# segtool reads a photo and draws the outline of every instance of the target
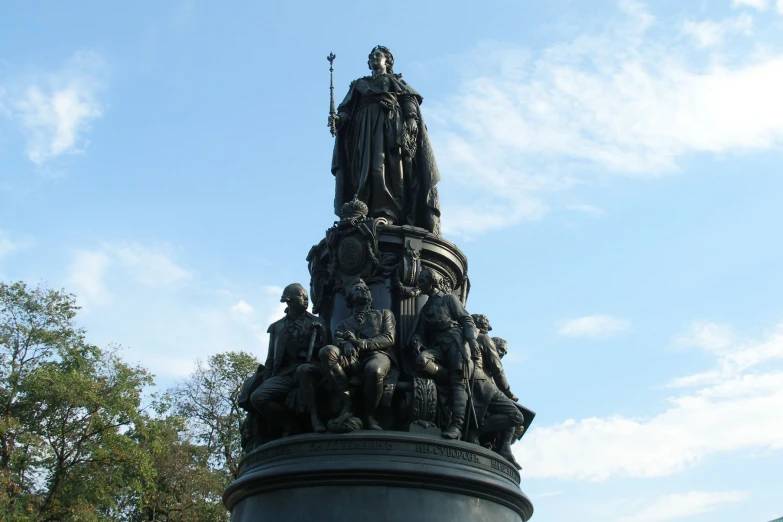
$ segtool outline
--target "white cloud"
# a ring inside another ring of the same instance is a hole
[[[216,284],[182,265],[171,253],[171,247],[153,247],[136,242],[103,243],[95,249],[75,251],[67,271],[66,289],[76,294],[78,301],[90,312],[81,316],[91,342],[98,344],[116,342],[127,347],[126,358],[140,363],[160,377],[163,386],[171,385],[172,380],[192,372],[194,360],[220,352],[242,350],[264,359],[268,343],[267,325],[282,317],[285,305],[279,301],[283,289],[273,286],[260,286],[249,289],[247,284],[234,285],[223,278]]]
[[[439,127],[433,135],[441,169],[449,174],[443,224],[445,233],[471,235],[526,220],[540,219],[548,210],[551,194],[608,181],[614,176],[655,178],[678,170],[681,159],[693,154],[753,153],[783,146],[783,108],[779,93],[783,91],[783,54],[759,39],[751,45],[734,45],[734,39],[751,32],[753,22],[748,14],[721,23],[721,37],[726,43],[721,48],[697,53],[670,25],[649,30],[656,22],[641,4],[622,3],[623,17],[610,17],[601,32],[587,32],[537,51],[487,43],[459,61],[465,70],[475,71],[458,84],[453,95],[429,108],[427,113]],[[717,43],[717,36],[702,28],[704,43]]]
[[[606,212],[602,209],[593,205],[585,204],[575,204],[567,206],[567,209],[573,211],[582,213],[597,217],[600,217],[606,215]]]
[[[151,249],[137,243],[125,243],[117,245],[108,245],[103,249],[110,253],[135,276],[138,281],[148,286],[171,285],[191,279],[192,275],[189,271],[175,263],[167,251]]]
[[[531,495],[532,499],[539,499],[552,497],[562,495],[563,491],[558,490],[556,491],[549,491]]]
[[[558,333],[562,336],[572,337],[603,338],[609,337],[630,329],[630,322],[624,319],[608,315],[592,315],[563,321],[560,325]]]
[[[10,239],[10,237],[0,228],[0,259],[20,249],[20,245]]]
[[[702,47],[712,47],[721,43],[724,35],[724,28],[720,23],[709,21],[700,22],[686,21],[683,25],[683,32],[688,35],[692,36],[697,43]]]
[[[777,3],[777,9],[778,13],[783,14],[783,0],[778,0]]]
[[[105,89],[105,65],[101,56],[94,52],[79,52],[70,57],[61,68],[49,74],[36,75],[21,81],[15,93],[9,93],[6,110],[20,125],[27,138],[27,156],[31,161],[40,166],[62,155],[81,153],[88,144],[84,138],[85,132],[89,130],[91,123],[103,115],[104,104],[101,98]]]
[[[732,0],[732,7],[735,8],[744,7],[748,7],[763,11],[767,9],[769,2],[768,0]]]
[[[107,279],[112,275],[115,281],[129,279],[146,286],[156,288],[171,286],[190,279],[194,276],[187,270],[174,262],[166,251],[148,248],[138,243],[105,244],[94,250],[80,250],[75,252],[69,266],[66,281],[71,291],[75,293],[82,307],[91,309],[97,306],[105,306],[111,303],[113,299],[112,293],[108,287]],[[113,273],[108,272],[113,268]]]
[[[112,296],[106,286],[105,281],[106,272],[111,264],[111,259],[105,252],[99,251],[80,250],[75,253],[69,266],[66,281],[69,290],[75,294],[80,305],[86,308],[105,305],[111,302]]]
[[[653,522],[680,519],[714,511],[723,504],[747,501],[751,497],[748,492],[742,491],[705,492],[693,491],[687,493],[666,495],[633,516],[622,518],[620,522]]]
[[[615,476],[640,477],[666,476],[680,471],[709,456],[727,452],[783,449],[783,436],[779,416],[769,413],[783,411],[783,367],[779,364],[783,357],[783,322],[765,339],[753,342],[736,342],[730,347],[721,347],[722,355],[717,356],[717,369],[685,378],[691,386],[702,386],[670,397],[666,411],[654,416],[638,417],[615,416],[604,418],[571,419],[556,425],[533,429],[515,451],[526,468],[526,476],[601,481]]]
[[[239,300],[236,304],[231,307],[231,311],[241,316],[247,316],[252,315],[254,311],[253,307],[243,300]]]
[[[719,355],[715,369],[704,372],[675,379],[669,383],[669,387],[686,387],[712,383],[721,383],[735,378],[765,362],[783,360],[783,324],[779,325],[764,342],[741,342],[736,340],[731,330],[728,326],[711,323],[695,323],[689,333],[678,339],[682,344],[683,340],[690,341],[692,345]]]
[[[684,346],[696,347],[704,349],[711,352],[719,353],[729,347],[736,341],[736,337],[730,326],[726,325],[709,322],[694,322],[685,333],[677,338],[677,343]]]
[[[720,22],[710,21],[710,20],[698,22],[688,20],[683,23],[682,29],[684,33],[692,37],[701,48],[714,47],[720,45],[727,34],[741,34],[749,37],[753,31],[753,20],[750,15],[743,13],[738,17]]]

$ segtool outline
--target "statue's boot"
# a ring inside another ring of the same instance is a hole
[[[458,382],[452,382],[451,395],[451,420],[449,425],[441,433],[442,437],[449,439],[460,439],[465,418],[465,413],[467,405],[467,393],[464,381],[460,373],[456,375],[459,377]]]
[[[514,439],[515,428],[510,428],[500,433],[499,436],[501,443],[500,447],[497,449],[497,453],[503,457],[517,469],[520,470],[522,469],[515,459],[511,447],[512,442]]]
[[[505,432],[506,429],[513,428],[512,420],[508,415],[500,413],[496,413],[487,416],[482,422],[481,431],[483,434],[487,434],[499,432]]]
[[[284,406],[278,403],[269,401],[263,404],[259,410],[262,415],[273,424],[283,427],[282,437],[286,437],[296,433],[298,431],[298,427],[293,417]]]
[[[352,402],[350,394],[348,390],[346,390],[339,392],[338,396],[342,407],[339,415],[336,421],[339,425],[340,424],[349,418],[353,416],[352,407]]]
[[[321,350],[319,356],[322,366],[325,370],[333,391],[339,399],[341,406],[341,411],[335,422],[340,424],[352,416],[352,403],[350,393],[348,387],[348,379],[343,368],[339,365],[340,355],[340,350],[332,346],[327,346]]]
[[[317,413],[313,412],[310,416],[311,422],[314,432],[319,433],[324,433],[327,431],[325,426],[319,417]]]
[[[437,382],[448,382],[449,376],[449,372],[443,366],[439,365],[433,361],[428,361],[422,369],[422,373],[424,373],[432,378]]]
[[[367,415],[363,417],[364,428],[368,430],[382,430],[382,428],[375,418],[371,415]]]
[[[382,372],[373,372],[371,371],[365,374],[364,379],[365,413],[363,420],[365,429],[372,430],[383,430],[374,417],[375,412],[379,404],[383,394],[383,382],[386,374]]]
[[[310,419],[313,430],[317,433],[322,433],[326,432],[326,428],[320,418],[317,411],[317,404],[315,392],[315,387],[313,382],[314,376],[301,375],[298,373],[301,395],[310,413]]]

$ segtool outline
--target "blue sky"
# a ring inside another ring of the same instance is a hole
[[[533,428],[515,450],[524,468],[522,487],[534,500],[537,522],[576,519],[588,521],[768,521],[783,514],[783,289],[781,227],[783,220],[783,0],[620,1],[552,2],[401,2],[378,9],[364,2],[215,3],[179,1],[109,5],[104,2],[4,4],[0,29],[0,278],[64,287],[79,296],[82,323],[95,344],[122,343],[126,357],[150,367],[165,388],[192,369],[195,358],[234,348],[265,355],[266,325],[280,316],[279,289],[293,281],[307,282],[305,255],[332,223],[331,139],[327,128],[329,51],[335,52],[336,96],[341,99],[351,79],[367,74],[366,55],[378,43],[395,52],[395,67],[424,97],[423,111],[440,168],[444,233],[468,255],[473,286],[467,309],[490,316],[495,333],[510,340],[506,369],[516,395],[538,414]]]

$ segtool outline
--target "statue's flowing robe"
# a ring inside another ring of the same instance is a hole
[[[439,174],[420,109],[422,97],[397,75],[384,74],[377,78],[367,77],[352,82],[348,93],[336,111],[344,122],[336,137],[331,170],[336,179],[335,213],[339,216],[343,204],[355,196],[369,206],[369,217],[384,217],[398,225],[413,225],[440,235],[440,211],[436,185],[439,180]],[[418,132],[414,140],[407,131],[405,123],[411,116],[418,120]]]

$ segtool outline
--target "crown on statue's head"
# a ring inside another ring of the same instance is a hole
[[[343,204],[341,208],[341,219],[363,219],[367,217],[369,211],[368,206],[354,195],[353,199]]]

